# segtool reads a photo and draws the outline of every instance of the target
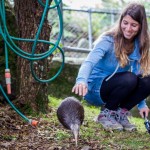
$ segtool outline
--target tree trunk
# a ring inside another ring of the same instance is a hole
[[[18,57],[17,60],[17,68],[19,77],[18,78],[18,82],[19,86],[18,91],[18,99],[21,104],[25,104],[26,105],[34,111],[38,112],[42,112],[46,113],[46,112],[48,108],[48,94],[47,89],[48,87],[46,83],[40,83],[36,81],[33,77],[31,73],[30,66],[30,61],[27,60],[20,57]],[[38,29],[41,19],[44,7],[43,7],[39,4],[37,0],[14,0],[15,4],[15,14],[17,22],[18,28],[18,33],[20,38],[26,38],[31,39],[35,38],[36,33]],[[45,16],[45,20],[40,35],[39,39],[41,39],[49,41],[50,36],[51,28],[48,23],[47,18],[47,16]],[[23,50],[30,53],[33,45],[33,43],[29,42],[19,42],[19,47]],[[37,53],[43,52],[49,49],[49,45],[47,43],[47,45],[43,43],[38,43],[36,47],[36,53],[39,52]],[[35,63],[46,68],[47,60],[48,59],[46,59],[37,61]],[[43,72],[39,72],[39,77],[42,78],[43,76]],[[43,3],[45,3],[45,0],[43,0]]]

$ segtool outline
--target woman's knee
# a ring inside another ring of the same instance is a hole
[[[141,86],[145,89],[150,90],[150,76],[146,77],[140,78],[140,83],[139,81],[140,86]]]
[[[138,82],[138,80],[137,75],[134,74],[130,72],[127,72],[123,74],[122,75],[121,81],[120,81],[123,86],[128,87],[134,87],[132,88],[136,87],[136,86]]]

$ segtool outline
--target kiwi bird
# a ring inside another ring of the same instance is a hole
[[[76,145],[77,147],[77,141],[80,128],[81,124],[82,125],[84,118],[84,109],[82,105],[79,100],[74,97],[68,97],[64,99],[61,103],[57,110],[57,116],[59,121],[66,129],[71,130],[73,134],[75,139]]]

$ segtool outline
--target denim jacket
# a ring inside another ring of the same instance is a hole
[[[106,35],[101,35],[95,43],[93,50],[89,53],[86,59],[82,64],[79,70],[78,77],[77,75],[76,83],[83,83],[87,85],[88,87],[88,91],[96,91],[100,93],[100,90],[102,82],[107,76],[109,76],[106,80],[106,81],[110,79],[115,73],[129,71],[130,69],[133,73],[137,74],[141,73],[139,72],[140,68],[139,59],[140,59],[139,46],[138,40],[137,38],[134,42],[134,50],[129,56],[129,63],[124,68],[120,67],[119,63],[115,55],[114,46],[114,40],[112,36]],[[145,108],[143,107],[147,107],[145,100],[142,100],[138,105],[138,109]],[[100,95],[99,94],[100,104],[100,105],[105,103],[102,100]],[[98,81],[100,83],[97,85],[94,83]]]

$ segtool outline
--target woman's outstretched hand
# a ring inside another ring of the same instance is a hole
[[[87,92],[87,86],[83,83],[78,83],[80,84],[76,84],[72,89],[72,93],[73,91],[74,93],[79,95],[80,96],[85,96]]]
[[[141,111],[139,112],[142,118],[147,117],[148,117],[149,111],[150,113],[150,109],[147,107],[145,107],[139,110]],[[144,115],[145,113],[145,117]]]

